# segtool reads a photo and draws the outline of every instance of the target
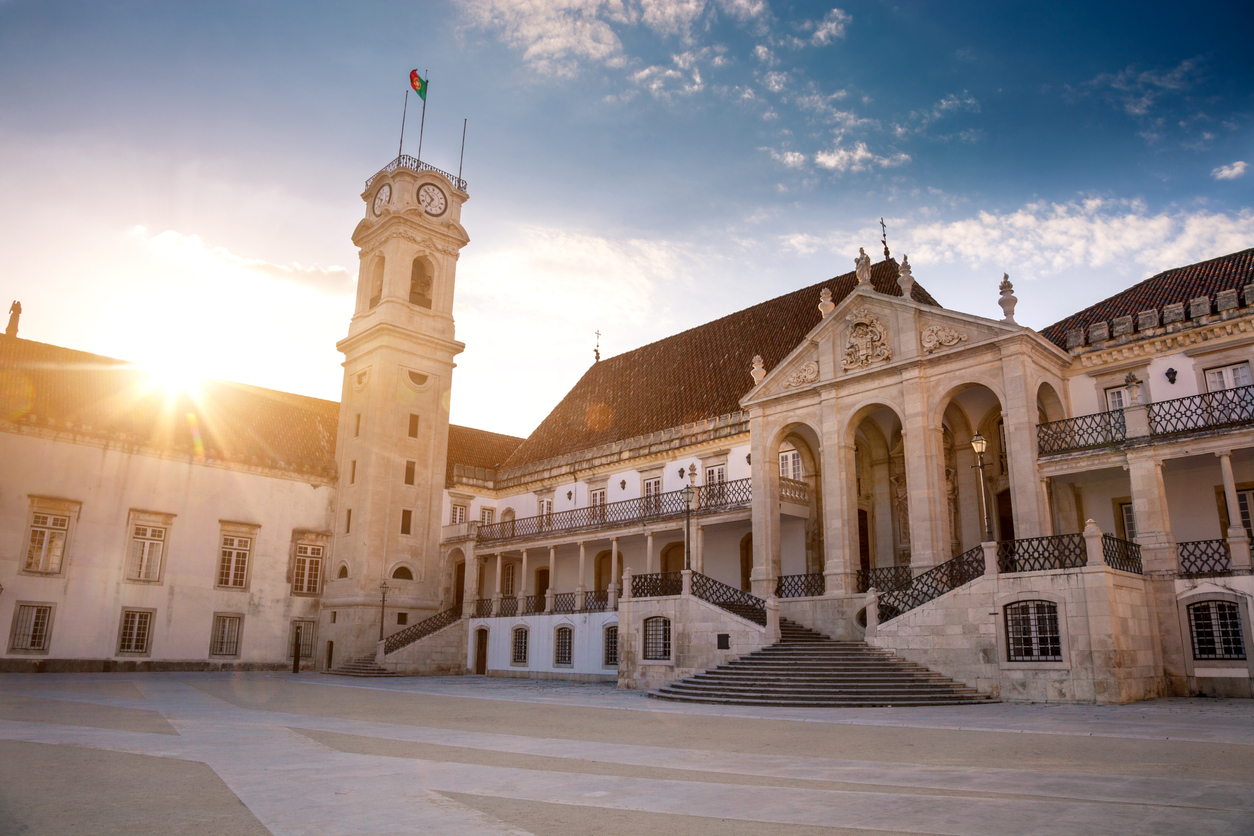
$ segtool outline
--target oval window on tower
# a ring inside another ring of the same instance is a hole
[[[405,380],[412,389],[419,390],[425,388],[429,383],[431,379],[429,374],[420,371],[412,370],[406,370]]]

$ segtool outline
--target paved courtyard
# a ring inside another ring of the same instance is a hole
[[[606,686],[464,677],[356,681],[321,674],[0,674],[0,834],[360,834],[425,832],[459,834],[845,834],[1254,834],[1254,701],[1166,700],[1116,707],[1001,705],[916,709],[737,709],[670,705]]]

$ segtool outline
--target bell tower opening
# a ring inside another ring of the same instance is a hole
[[[409,298],[410,304],[427,309],[432,309],[433,267],[429,259],[424,256],[417,256],[412,263]]]
[[[369,308],[372,309],[378,306],[382,298],[385,266],[385,257],[381,255],[375,259],[370,276],[370,285]]]

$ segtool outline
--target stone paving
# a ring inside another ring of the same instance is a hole
[[[1000,705],[889,709],[747,709],[666,704],[604,685],[462,677],[353,680],[323,675],[256,674],[0,674],[0,833],[373,834],[377,833],[538,834],[760,834],[915,833],[938,834],[1254,834],[1254,702],[1216,700],[1162,700],[1125,706]]]

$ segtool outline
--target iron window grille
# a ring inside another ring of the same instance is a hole
[[[52,607],[37,605],[20,605],[17,609],[17,615],[10,647],[15,651],[48,651],[49,644]]]
[[[58,515],[37,513],[33,515],[24,570],[33,572],[56,573],[60,571],[68,528],[69,517]]]
[[[644,649],[643,659],[648,660],[669,660],[671,656],[671,620],[662,616],[650,617],[644,621]]]
[[[528,658],[528,629],[519,627],[514,630],[512,636],[512,647],[511,660],[512,664],[521,665],[526,665]]]
[[[1194,660],[1243,660],[1247,658],[1242,629],[1239,605],[1233,602],[1213,600],[1192,604],[1187,607],[1193,648]]]
[[[218,579],[218,586],[235,587],[244,587],[247,575],[247,567],[251,546],[251,537],[223,536]]]
[[[1005,615],[1009,662],[1033,662],[1062,661],[1061,638],[1057,604],[1048,601],[1034,600],[1014,603],[1006,606],[1004,611]]]
[[[118,654],[143,654],[149,651],[153,613],[148,611],[124,610],[122,627],[118,650]]]
[[[242,616],[222,616],[214,616],[210,655],[221,656],[237,656],[239,651],[239,641]]]
[[[292,652],[297,629],[300,633],[300,659],[312,659],[314,655],[316,622],[309,620],[294,620],[292,624],[291,631],[288,637],[287,658],[292,658]]]
[[[569,666],[573,664],[572,658],[573,631],[571,627],[562,626],[557,628],[555,635],[555,647],[554,664],[558,666]]]
[[[609,667],[616,667],[618,664],[618,628],[616,625],[606,626],[604,633],[604,666]]]
[[[159,527],[136,525],[133,530],[128,576],[130,580],[157,581],[160,577],[160,570],[162,555],[166,537],[166,529]]]
[[[320,587],[323,546],[298,544],[293,583],[293,591],[299,593],[317,593]]]

